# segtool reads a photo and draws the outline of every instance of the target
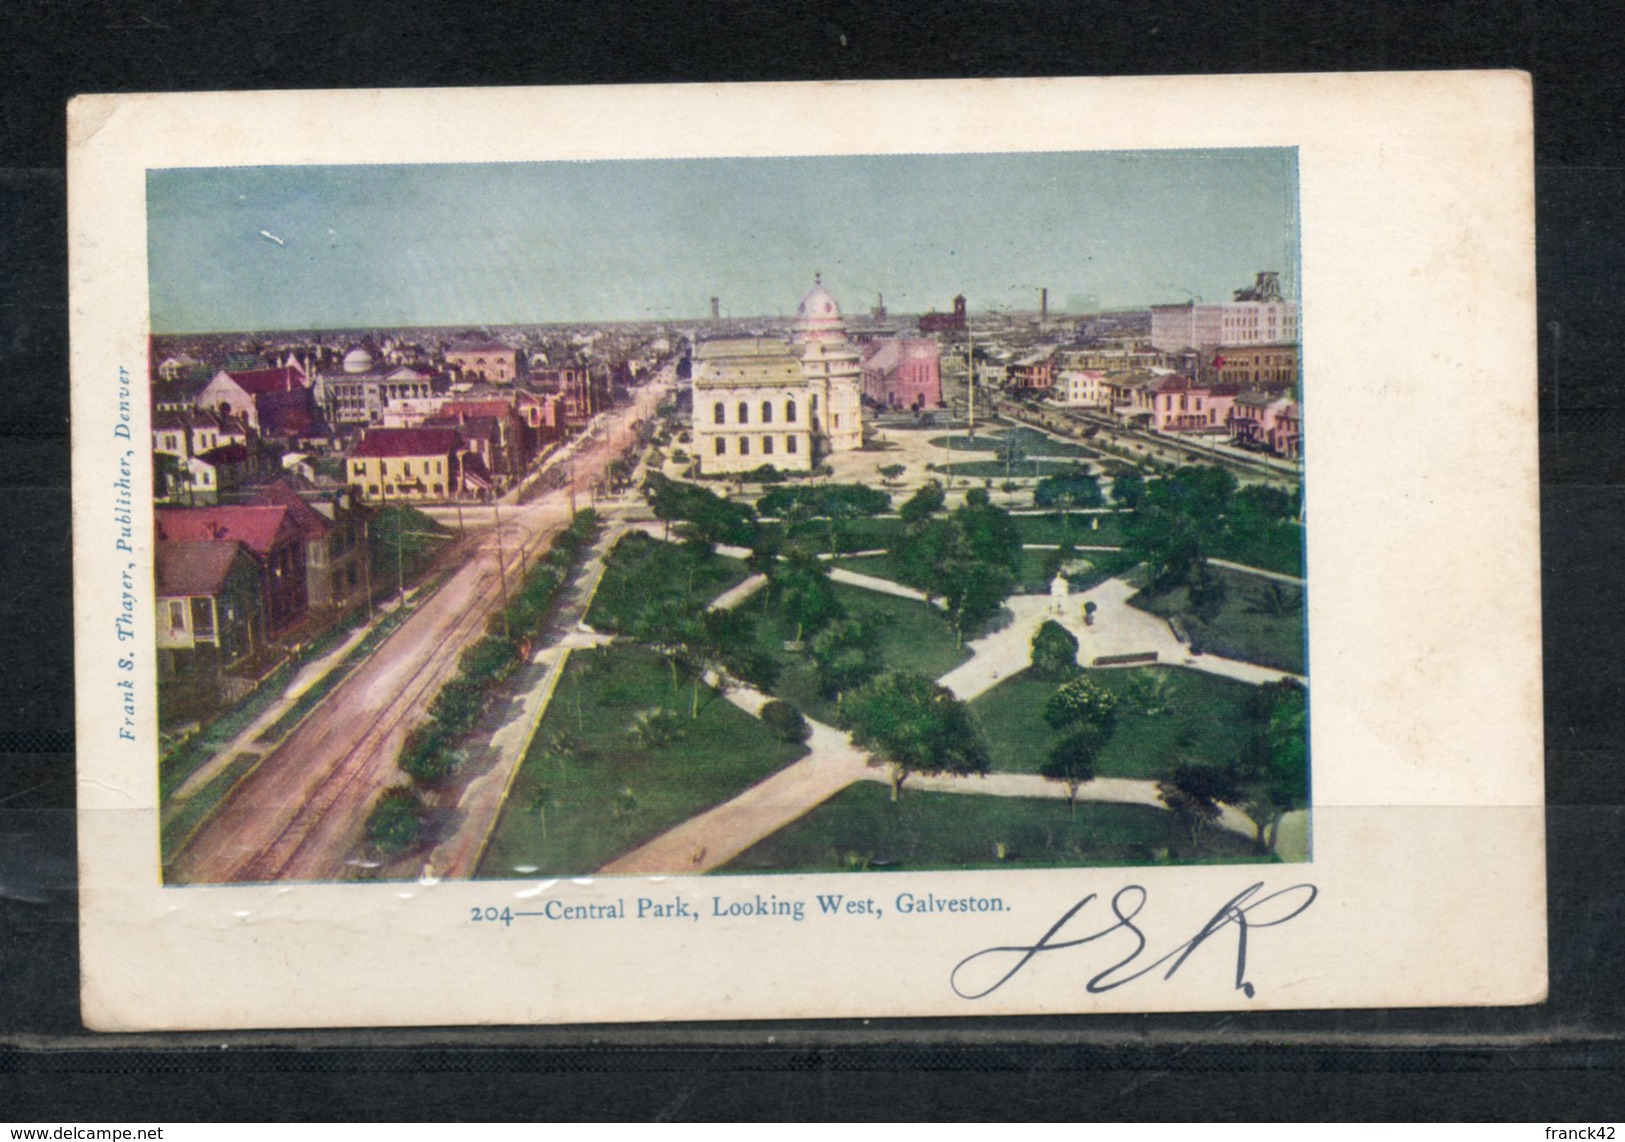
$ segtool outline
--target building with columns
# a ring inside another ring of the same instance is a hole
[[[702,475],[747,472],[767,463],[786,471],[809,471],[824,453],[857,449],[862,444],[861,365],[859,349],[849,342],[838,303],[816,277],[814,287],[801,299],[791,342],[767,338],[732,338],[700,342],[693,351],[693,437]]]

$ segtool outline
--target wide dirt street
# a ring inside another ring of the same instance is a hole
[[[269,754],[206,823],[172,867],[172,879],[185,884],[335,879],[342,876],[360,841],[367,811],[378,793],[401,780],[394,761],[405,736],[443,684],[455,673],[460,652],[484,631],[485,622],[501,598],[495,530],[478,537],[461,568],[388,639],[371,658],[344,680],[273,753]],[[563,487],[525,505],[502,510],[502,542],[510,584],[518,573],[521,546],[534,556],[568,522],[570,493]],[[628,422],[651,414],[670,387],[655,383],[638,390],[633,406],[603,415],[599,429],[576,448],[573,470],[578,497],[597,481],[625,436]]]

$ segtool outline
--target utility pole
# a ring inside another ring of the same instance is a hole
[[[975,441],[975,370],[973,344],[973,336],[967,312],[966,322],[967,344],[967,390],[969,401],[969,426],[968,433],[970,440]]]
[[[367,519],[363,517],[363,568],[368,608],[368,619],[369,623],[373,620],[375,613],[373,590],[371,579],[372,550],[370,546],[369,528]]]
[[[500,521],[499,498],[493,496],[492,500],[498,553],[498,566],[502,608],[504,637],[511,639],[508,599],[506,584],[505,556],[502,535],[502,526]]]

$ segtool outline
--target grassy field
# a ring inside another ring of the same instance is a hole
[[[700,812],[725,801],[806,753],[804,746],[788,744],[771,735],[759,721],[709,690],[702,691],[699,718],[688,718],[690,688],[682,678],[674,692],[666,665],[653,653],[632,646],[574,652],[510,792],[476,876],[584,875]],[[627,734],[638,712],[661,706],[678,711],[679,736],[659,746],[636,745]]]
[[[1078,803],[1074,814],[1063,800],[909,791],[906,786],[899,803],[891,804],[885,784],[860,781],[798,821],[743,852],[720,871],[731,873],[856,871],[864,868],[912,871],[1025,867],[1113,866],[1222,860],[1229,862],[1261,859],[1246,838],[1208,829],[1194,852],[1173,814],[1145,806]]]
[[[851,520],[838,526],[834,535],[840,551],[849,552],[867,550],[888,549],[897,543],[907,527],[901,519],[869,517]],[[830,541],[831,528],[827,520],[809,520],[796,525],[792,532],[792,538],[806,549],[821,552],[834,551]]]
[[[1094,458],[1100,454],[1093,450],[1077,444],[1057,439],[1030,428],[1015,427],[991,432],[979,432],[974,439],[964,434],[943,435],[932,438],[929,443],[932,447],[955,452],[993,452],[1009,440],[1016,440],[1022,452],[1040,456],[1068,458]]]
[[[1141,593],[1129,600],[1134,606],[1160,616],[1180,615],[1195,642],[1204,652],[1238,659],[1298,674],[1306,674],[1305,618],[1302,604],[1302,588],[1276,584],[1255,575],[1214,568],[1226,584],[1226,598],[1213,621],[1204,622],[1188,616],[1187,592],[1182,587],[1159,597]],[[1272,597],[1288,603],[1287,613],[1267,614]],[[1294,610],[1290,605],[1295,599],[1299,603]]]
[[[749,575],[742,561],[718,555],[702,559],[679,543],[669,543],[640,532],[628,532],[617,541],[607,560],[605,572],[585,621],[599,631],[626,632],[645,607],[664,598],[679,598],[705,604]]]
[[[1076,460],[1051,454],[1051,458],[1023,459],[1014,461],[1007,466],[1003,461],[993,459],[981,460],[956,460],[951,463],[935,463],[934,474],[945,477],[949,474],[959,478],[992,479],[995,486],[1005,479],[1031,479],[1067,472],[1074,467]]]
[[[1287,521],[1274,524],[1267,531],[1243,536],[1228,535],[1209,552],[1211,556],[1279,573],[1300,577],[1304,575],[1303,526]]]
[[[1130,703],[1120,704],[1118,725],[1099,762],[1098,776],[1158,779],[1181,759],[1219,765],[1231,762],[1246,738],[1241,708],[1251,686],[1215,675],[1173,667],[1143,668],[1172,679],[1171,713],[1155,716],[1133,713]],[[1055,733],[1042,719],[1043,706],[1058,684],[1030,678],[1025,671],[1007,679],[971,702],[971,708],[987,735],[995,771],[1036,772]],[[1089,671],[1090,679],[1121,697],[1132,688],[1134,669],[1105,669]]]
[[[1090,514],[1073,513],[1064,520],[1058,512],[1045,515],[1021,515],[1014,518],[1023,543],[1036,544],[1059,544],[1069,541],[1076,545],[1116,546],[1124,543],[1123,530],[1117,515],[1104,513]]]
[[[1087,590],[1108,578],[1120,574],[1135,565],[1133,557],[1111,552],[1080,552],[1076,558],[1092,565],[1090,570],[1068,577],[1074,592]],[[1048,550],[1024,550],[1021,555],[1017,593],[1047,594],[1052,575],[1045,575],[1047,559],[1055,553]],[[899,561],[889,554],[879,556],[849,557],[836,560],[835,566],[863,574],[899,581]]]
[[[944,614],[922,602],[886,595],[843,584],[835,584],[835,593],[848,614],[877,630],[881,657],[890,667],[918,671],[935,679],[969,658],[969,652],[955,646],[955,635]],[[786,629],[763,595],[745,604],[758,618],[756,634],[759,647],[779,661],[782,670],[774,692],[815,719],[834,722],[835,702],[819,694],[812,666],[804,656],[784,649],[784,641],[795,633]],[[850,561],[862,567],[884,557]]]

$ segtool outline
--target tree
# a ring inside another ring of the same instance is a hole
[[[903,782],[911,773],[983,774],[990,768],[987,745],[967,706],[946,689],[922,674],[904,671],[888,671],[843,697],[839,707],[840,725],[850,731],[855,744],[876,754],[881,762],[888,766],[892,801],[897,802]]]
[[[1221,803],[1235,801],[1240,793],[1233,773],[1217,767],[1190,763],[1184,763],[1174,767],[1165,779],[1158,784],[1159,795],[1170,810],[1174,812],[1184,826],[1193,847],[1197,844],[1200,832],[1222,817]]]
[[[933,479],[922,485],[899,509],[901,520],[908,525],[917,524],[942,511],[945,505],[945,493],[941,483]]]
[[[421,796],[413,789],[397,785],[385,791],[379,798],[368,817],[365,828],[367,839],[383,853],[392,855],[406,851],[419,839],[426,814],[426,807]]]
[[[1067,787],[1069,807],[1074,815],[1077,792],[1081,785],[1094,779],[1099,755],[1107,740],[1107,735],[1094,725],[1082,725],[1069,731],[1052,743],[1039,769],[1040,775],[1047,780],[1062,782]]]
[[[972,556],[980,562],[1005,567],[1013,572],[1020,567],[1022,547],[1019,529],[1008,512],[991,504],[988,492],[984,489],[972,489],[967,492],[963,505],[954,512],[952,518],[959,529]]]
[[[1085,508],[1101,507],[1105,502],[1097,480],[1086,471],[1074,471],[1047,476],[1040,480],[1034,489],[1034,505],[1038,507]]]
[[[1030,673],[1035,677],[1047,680],[1059,680],[1067,678],[1077,671],[1078,638],[1053,619],[1043,622],[1034,634],[1031,645],[1031,660]]]
[[[856,620],[839,620],[828,625],[813,638],[808,648],[820,693],[825,697],[838,697],[847,691],[859,687],[880,672],[884,665],[879,654],[876,636],[871,628]]]
[[[1118,715],[1118,702],[1115,695],[1099,686],[1086,675],[1080,675],[1060,685],[1046,703],[1043,715],[1046,722],[1054,729],[1064,730],[1081,725],[1093,726],[1109,735],[1115,728]]]
[[[1008,568],[973,559],[952,559],[940,570],[943,593],[949,617],[956,634],[956,646],[962,646],[966,635],[994,618],[1000,611],[1005,600],[1015,589],[1015,578]]]
[[[844,616],[845,612],[835,592],[827,564],[813,555],[793,546],[768,572],[770,588],[782,614],[795,626],[795,641],[800,642],[808,632],[815,631]]]
[[[1138,507],[1144,498],[1145,488],[1145,480],[1137,469],[1126,469],[1118,474],[1113,480],[1111,494],[1114,504],[1120,507],[1132,509]]]
[[[904,465],[895,463],[880,467],[878,471],[886,484],[890,485],[896,483],[906,470]]]
[[[1239,764],[1247,796],[1247,809],[1255,822],[1259,846],[1269,852],[1275,851],[1280,821],[1288,813],[1306,807],[1308,800],[1307,691],[1297,681],[1289,679],[1257,687],[1244,708],[1246,718],[1257,728]]]
[[[1205,622],[1211,622],[1218,614],[1227,596],[1227,587],[1224,579],[1214,571],[1205,560],[1198,560],[1188,576],[1188,601],[1191,611]]]

